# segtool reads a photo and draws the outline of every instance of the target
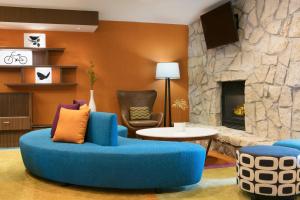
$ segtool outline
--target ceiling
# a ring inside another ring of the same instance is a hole
[[[102,20],[123,21],[140,22],[175,24],[189,24],[198,19],[200,15],[212,7],[219,5],[219,4],[225,0],[25,0],[0,0],[0,5],[3,6],[29,7],[38,8],[68,9],[75,10],[84,10],[99,11],[99,18]]]

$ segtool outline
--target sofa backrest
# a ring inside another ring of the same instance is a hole
[[[89,142],[104,146],[116,146],[118,145],[117,120],[117,115],[112,113],[96,112],[91,112],[88,124],[87,136],[86,141]]]

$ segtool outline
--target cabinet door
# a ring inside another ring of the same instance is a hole
[[[0,130],[29,130],[31,129],[32,121],[32,97],[30,93],[0,93]]]
[[[30,117],[0,117],[0,130],[27,130],[31,129],[31,121]]]
[[[28,93],[0,93],[0,117],[7,117],[26,116],[30,116],[31,114],[31,95]]]

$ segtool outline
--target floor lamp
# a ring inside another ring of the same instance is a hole
[[[180,79],[180,75],[179,64],[175,62],[166,62],[162,63],[157,63],[156,70],[156,79],[165,79],[165,89],[164,108],[164,127],[166,127],[167,121],[167,108],[168,106],[169,123],[169,127],[173,126],[172,125],[171,103],[171,99],[170,82],[171,79]]]

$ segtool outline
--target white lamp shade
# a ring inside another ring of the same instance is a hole
[[[180,79],[180,75],[179,64],[175,62],[165,62],[163,63],[157,63],[156,72],[156,79],[163,79],[167,78],[174,79]]]

